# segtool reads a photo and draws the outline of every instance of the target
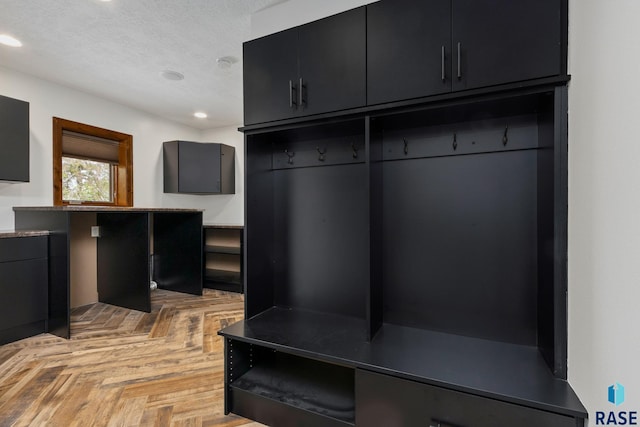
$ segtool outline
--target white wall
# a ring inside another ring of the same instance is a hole
[[[231,195],[216,195],[216,204],[208,207],[205,213],[205,223],[210,223],[220,225],[244,225],[244,137],[242,133],[237,130],[239,126],[223,127],[202,132],[202,140],[208,142],[224,143],[235,147],[235,170],[236,174],[235,185],[235,194]]]
[[[309,22],[367,4],[372,3],[377,0],[289,0],[266,9],[264,9],[254,14],[251,21],[251,38],[253,39]]]
[[[626,401],[618,410],[640,411],[640,121],[640,57],[639,53],[640,33],[637,18],[640,14],[640,3],[636,0],[570,0],[570,37],[569,54],[571,80],[569,95],[569,380],[590,412],[590,425],[595,425],[595,412],[616,409],[607,402],[607,387],[617,381],[626,386]]]
[[[13,206],[44,206],[53,204],[52,175],[52,117],[59,117],[133,135],[134,189],[134,207],[172,207],[205,209],[204,222],[214,222],[219,218],[227,223],[243,224],[243,214],[238,205],[241,196],[197,196],[163,193],[162,156],[162,142],[177,139],[199,141],[206,141],[202,131],[182,125],[78,91],[0,67],[0,94],[30,102],[30,182],[13,184],[0,183],[0,230],[13,228]],[[237,144],[226,140],[232,132],[221,132],[215,142]],[[231,204],[233,208],[224,214],[225,207]],[[242,153],[237,153],[241,159]]]

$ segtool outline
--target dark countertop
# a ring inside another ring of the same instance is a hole
[[[39,230],[17,230],[19,231],[11,230],[0,230],[0,239],[7,238],[31,237],[41,236],[45,236],[49,235],[49,231]]]
[[[208,228],[230,229],[242,230],[245,227],[242,225],[225,225],[209,223],[205,223],[204,222],[203,227]]]
[[[163,208],[133,207],[90,206],[81,205],[67,205],[63,206],[47,206],[25,207],[14,207],[13,211],[48,211],[71,212],[195,212],[203,212],[205,209]]]

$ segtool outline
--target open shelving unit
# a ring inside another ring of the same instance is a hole
[[[243,253],[242,237],[243,227],[237,226],[206,225],[203,227],[204,257],[204,287],[215,289],[243,293],[242,267],[243,263],[242,259]]]

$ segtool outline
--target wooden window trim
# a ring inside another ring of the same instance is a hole
[[[133,163],[132,136],[127,134],[88,125],[60,118],[53,117],[53,206],[62,206],[71,204],[63,200],[62,193],[62,149],[63,131],[69,131],[111,140],[119,142],[119,163],[115,167],[115,171],[112,175],[114,189],[116,194],[113,202],[82,202],[82,206],[110,206],[133,207]]]

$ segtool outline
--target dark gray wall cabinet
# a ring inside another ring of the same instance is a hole
[[[584,427],[588,413],[567,381],[567,151],[566,0],[523,1],[514,6],[505,0],[384,0],[367,6],[368,106],[245,126],[245,319],[220,331],[225,340],[225,410],[274,426],[367,426]],[[252,61],[253,52],[245,48],[245,63]],[[319,21],[329,26],[332,17]]]
[[[365,7],[356,9],[292,29],[244,43],[244,103],[245,124],[260,123],[363,106],[366,102],[366,18]]]
[[[164,184],[164,193],[213,194],[235,194],[235,148],[224,144],[212,143],[202,143],[187,141],[170,141],[163,144]]]
[[[29,103],[27,102],[3,96],[0,96],[0,149],[2,154],[0,157],[0,181],[15,182],[29,182]]]
[[[43,236],[30,237],[0,238],[0,345],[45,332],[48,309],[48,282],[47,237]]]

